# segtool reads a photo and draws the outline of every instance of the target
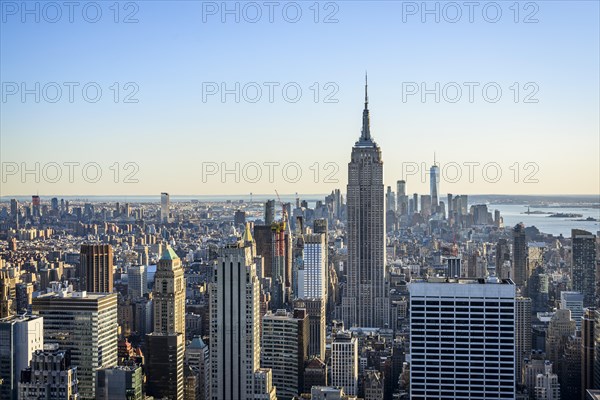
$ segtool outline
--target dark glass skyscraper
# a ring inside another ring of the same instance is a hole
[[[596,263],[596,236],[587,231],[577,229],[573,229],[571,234],[572,240],[572,256],[571,269],[573,286],[573,290],[582,293],[584,297],[583,302],[583,307],[591,307],[595,305],[595,285]]]
[[[342,317],[347,327],[357,326],[366,327],[383,327],[389,320],[388,312],[389,308],[385,287],[385,238],[383,164],[380,147],[371,139],[367,89],[365,84],[365,102],[361,136],[352,149],[351,160],[348,166],[347,207],[348,257],[347,290],[342,301]]]

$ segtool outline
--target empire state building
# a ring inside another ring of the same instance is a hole
[[[348,262],[346,293],[342,300],[342,318],[347,327],[353,326],[383,328],[389,321],[389,301],[386,290],[385,249],[386,244],[384,214],[385,210],[384,203],[383,165],[380,147],[371,139],[368,103],[367,85],[365,81],[365,102],[362,121],[362,134],[353,147],[348,168],[347,205]]]

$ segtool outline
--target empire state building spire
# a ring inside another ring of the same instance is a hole
[[[367,86],[368,88],[367,74],[365,74],[365,104],[363,114],[363,124],[362,128],[361,141],[371,141],[370,130],[370,123],[368,105],[368,97]]]

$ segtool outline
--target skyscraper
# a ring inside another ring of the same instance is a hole
[[[528,277],[527,266],[527,242],[525,232],[525,227],[522,223],[518,223],[513,229],[513,272],[515,285],[524,286]]]
[[[96,372],[98,368],[117,366],[117,334],[118,330],[117,313],[117,294],[110,294],[75,292],[61,287],[56,283],[53,287],[53,291],[35,298],[32,305],[33,313],[42,316],[44,320],[44,341],[58,343],[61,349],[70,350],[72,363],[77,368],[79,396],[83,400],[95,400],[95,388]]]
[[[569,309],[571,312],[571,317],[576,323],[578,330],[581,326],[581,319],[584,313],[583,300],[583,296],[581,293],[577,292],[561,291],[561,298],[560,309]]]
[[[163,252],[158,264],[154,279],[153,301],[154,305],[154,332],[146,336],[148,348],[147,368],[148,393],[158,398],[165,397],[175,400],[183,400],[184,376],[183,370],[185,345],[185,279],[180,259],[171,247],[167,247]]]
[[[573,284],[573,290],[583,294],[583,307],[591,307],[595,306],[596,259],[596,236],[587,231],[577,229],[573,229],[571,234],[572,240],[572,249],[571,272]]]
[[[367,87],[365,83],[365,100],[361,136],[352,149],[351,160],[348,165],[347,210],[348,256],[347,290],[342,300],[342,316],[346,326],[382,327],[389,322],[389,300],[386,294],[385,279],[386,275],[385,262],[385,241],[383,163],[379,146],[371,138],[368,104]]]
[[[298,271],[298,283],[299,289],[298,298],[321,298],[326,300],[327,296],[327,267],[326,263],[327,251],[324,234],[311,234],[309,235],[304,235],[304,246],[302,251],[303,265],[303,270]]]
[[[153,299],[154,303],[154,333],[168,334],[181,333],[185,338],[185,281],[184,274],[180,259],[171,247],[167,247],[163,252],[158,264],[154,279]]]
[[[325,360],[326,342],[326,298],[305,298],[303,299],[299,299],[294,302],[294,307],[306,309],[309,318],[308,351],[308,357],[317,357],[321,360]]]
[[[97,369],[96,392],[96,400],[143,400],[142,390],[143,380],[142,367],[138,365],[133,366],[116,366],[108,368]]]
[[[136,266],[131,266],[127,269],[128,287],[128,292],[129,296],[133,299],[141,298],[147,291],[147,273],[145,265],[138,265]]]
[[[481,400],[492,398],[499,399],[515,399],[515,287],[511,280],[506,281],[471,279],[462,279],[445,282],[445,278],[439,282],[410,282],[409,287],[411,309],[410,332],[410,396],[411,400],[438,399],[458,399],[465,398]]]
[[[43,318],[32,316],[11,316],[0,319],[0,399],[16,400],[18,396],[18,386],[20,379],[22,370],[28,367],[34,352],[43,348],[44,340]]]
[[[342,331],[337,333],[332,343],[331,358],[331,385],[335,387],[341,387],[346,394],[356,396],[358,393],[358,339],[352,336],[351,331]]]
[[[263,317],[261,344],[261,368],[271,368],[273,383],[277,390],[277,396],[279,400],[290,400],[301,392],[303,388],[303,376],[304,363],[307,358],[308,348],[309,323],[307,314],[305,309],[295,309],[293,313],[289,313],[285,310],[279,310],[274,314],[270,312]]]
[[[585,400],[585,395],[586,389],[590,389],[594,388],[594,377],[596,367],[594,364],[595,353],[597,344],[595,338],[598,333],[597,331],[600,327],[596,318],[596,308],[587,308],[584,312],[581,322],[582,350],[581,359],[581,367],[582,383],[581,381],[582,400]]]
[[[260,285],[256,273],[256,267],[253,261],[255,250],[252,238],[247,227],[243,240],[222,247],[214,273],[214,279],[210,286],[210,320],[211,324],[210,335],[211,395],[212,400],[226,399],[237,400],[251,399],[254,392],[254,375],[260,366],[260,337],[259,333],[260,303]]]
[[[520,297],[515,298],[515,340],[516,366],[515,371],[517,383],[521,383],[522,375],[522,370],[524,359],[530,357],[532,346],[532,319],[531,315],[532,311],[532,302],[530,298]]]
[[[264,212],[265,220],[265,225],[270,226],[274,221],[275,223],[275,200],[267,200],[265,203],[265,214]]]
[[[113,289],[113,250],[111,244],[82,244],[80,251],[80,290],[85,290],[94,293],[112,293]]]
[[[403,180],[398,180],[397,183],[397,211],[399,215],[408,215],[408,197],[406,193],[406,182]]]
[[[170,212],[170,197],[168,193],[164,192],[162,193],[161,194],[161,202],[160,217],[160,221],[164,223],[168,223],[169,222]]]
[[[430,187],[431,205],[432,213],[436,213],[439,200],[439,168],[435,162],[435,156],[434,158],[434,164],[430,168]]]

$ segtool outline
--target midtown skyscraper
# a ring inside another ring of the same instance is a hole
[[[572,250],[571,271],[573,283],[573,290],[583,294],[583,307],[590,307],[595,306],[596,259],[596,236],[586,230],[573,229],[571,234],[572,242]]]
[[[185,320],[185,279],[180,259],[172,248],[167,247],[159,261],[154,280],[153,296],[154,300],[154,332],[146,336],[148,346],[147,369],[148,393],[159,398],[165,397],[178,400],[183,399],[184,383]]]
[[[260,367],[260,285],[256,272],[254,257],[256,252],[254,242],[247,224],[244,236],[241,241],[229,244],[222,249],[214,273],[214,279],[210,286],[210,319],[211,325],[210,334],[211,400],[227,399],[240,400],[253,398],[254,386],[254,374]]]
[[[83,244],[80,250],[80,289],[90,292],[97,293],[112,293],[113,289],[113,250],[111,245],[107,244]]]
[[[370,132],[370,121],[368,105],[367,85],[365,83],[365,99],[362,124],[362,134],[352,149],[351,160],[348,166],[347,207],[348,264],[347,279],[347,290],[342,300],[342,317],[346,326],[375,327],[383,327],[389,320],[389,307],[385,284],[385,239],[383,165],[380,147],[372,140]]]

